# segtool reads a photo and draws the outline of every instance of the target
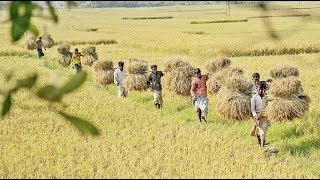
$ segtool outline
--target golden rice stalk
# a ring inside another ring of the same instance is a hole
[[[54,40],[52,39],[50,34],[46,34],[42,35],[43,46],[46,48],[52,48],[50,47],[54,46]]]
[[[234,92],[244,93],[245,94],[250,95],[251,93],[252,87],[252,83],[249,81],[245,79],[241,76],[231,76],[226,78],[225,85],[228,89]]]
[[[61,55],[66,55],[70,54],[70,45],[68,44],[63,43],[59,45],[58,48],[58,53],[63,54]]]
[[[70,52],[66,54],[60,54],[59,63],[63,65],[64,66],[70,66],[72,57],[72,53]]]
[[[227,67],[230,66],[231,62],[231,60],[227,58],[223,57],[219,57],[221,58],[215,58],[210,61],[206,66],[207,70],[211,73],[215,73],[217,71]]]
[[[189,96],[190,94],[192,78],[193,77],[189,76],[189,72],[187,71],[173,71],[172,74],[172,78],[171,82],[170,87],[169,89],[179,95],[185,96]]]
[[[145,60],[139,59],[129,59],[129,62],[127,66],[127,70],[129,74],[143,74],[147,73],[148,67],[147,62]]]
[[[37,47],[36,41],[35,37],[31,36],[32,35],[27,35],[25,44],[27,49],[30,50],[35,50]]]
[[[132,74],[128,73],[125,78],[124,82],[124,86],[127,90],[132,91],[130,90],[144,91],[148,89],[147,82],[147,74]]]
[[[114,81],[114,70],[112,69],[108,69],[110,70],[99,70],[95,72],[95,78],[97,82],[103,85],[112,84]]]
[[[168,90],[169,91],[173,91],[171,88],[172,79],[173,79],[175,75],[174,74],[173,72],[167,72],[163,78],[162,77],[163,81],[162,80],[164,89]]]
[[[283,78],[274,80],[269,90],[269,93],[276,97],[287,97],[291,95],[292,94],[298,94],[301,89],[301,81],[296,78],[297,77],[290,77],[286,78]]]
[[[219,90],[221,87],[221,85],[213,78],[209,78],[207,82],[207,84],[208,92],[212,94],[216,94]]]
[[[114,69],[113,64],[114,63],[110,60],[103,60],[101,61],[96,61],[92,64],[92,68],[93,67],[95,71],[100,71],[112,69],[112,70]]]
[[[184,68],[182,67],[186,68],[193,67],[188,62],[178,58],[174,58],[176,59],[170,59],[166,61],[165,66],[165,70],[166,72],[170,72],[176,70],[178,68]]]
[[[93,59],[98,60],[98,57],[95,46],[89,46],[82,49],[82,54],[85,56],[92,56],[92,58],[95,58]]]
[[[98,58],[97,60],[94,56],[88,55],[84,55],[81,59],[81,63],[83,66],[87,66],[85,65],[90,66],[94,63],[92,62],[94,62],[98,60]]]
[[[267,116],[271,121],[275,121],[292,120],[295,118],[300,117],[308,110],[309,106],[309,105],[306,100],[295,97],[297,96],[293,96],[289,98],[276,98],[267,104],[266,111]]]
[[[285,66],[276,67],[272,69],[271,68],[270,74],[272,78],[284,78],[292,76],[297,76],[297,77],[299,76],[299,72],[297,67],[292,67],[287,65]]]
[[[243,120],[248,118],[251,116],[250,103],[250,97],[251,96],[240,93],[236,93],[232,92],[225,87],[220,89],[218,93],[217,110],[222,117],[226,119],[239,120]]]

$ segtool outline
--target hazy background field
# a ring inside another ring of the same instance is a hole
[[[28,91],[19,92],[13,99],[14,105],[9,115],[1,121],[0,132],[0,177],[7,178],[102,178],[114,177],[120,178],[163,178],[167,177],[204,178],[320,178],[320,122],[319,88],[320,62],[319,53],[300,53],[299,49],[320,49],[319,40],[320,21],[319,14],[320,2],[310,2],[301,4],[295,3],[291,5],[273,5],[269,15],[282,16],[293,14],[310,14],[310,16],[294,17],[270,17],[275,32],[279,35],[280,40],[272,40],[264,24],[265,18],[251,18],[261,15],[261,11],[253,5],[231,5],[231,14],[228,18],[225,14],[225,5],[180,6],[140,8],[59,9],[57,12],[60,19],[58,24],[36,17],[32,20],[42,30],[46,30],[56,42],[84,42],[102,40],[115,40],[118,44],[96,45],[98,56],[101,60],[110,59],[116,64],[120,59],[127,63],[129,58],[141,58],[147,60],[149,64],[158,64],[159,70],[163,69],[166,59],[174,57],[180,57],[206,72],[205,63],[216,56],[226,56],[230,58],[233,66],[244,68],[246,78],[250,79],[252,73],[259,72],[263,79],[268,79],[271,68],[281,65],[289,65],[298,67],[304,91],[311,97],[310,111],[303,117],[284,123],[273,122],[267,134],[267,141],[279,149],[279,153],[269,156],[258,146],[256,138],[248,136],[253,122],[249,119],[244,122],[233,122],[222,119],[216,110],[216,96],[209,95],[209,110],[208,123],[200,124],[191,105],[190,97],[182,97],[163,90],[164,107],[161,111],[154,108],[151,92],[130,92],[127,99],[118,100],[115,85],[103,86],[97,84],[91,76],[81,88],[62,100],[69,105],[66,111],[85,118],[101,129],[102,135],[96,138],[83,136],[63,119],[48,111],[47,104],[39,100]],[[74,74],[73,69],[62,67],[58,62],[57,46],[46,50],[44,59],[38,60],[36,51],[25,50],[23,40],[11,45],[9,33],[10,23],[5,23],[0,30],[1,45],[0,50],[0,89],[6,89],[3,73],[13,70],[16,78],[37,71],[40,75],[40,83],[51,82],[59,85],[58,79],[64,80]],[[292,53],[272,56],[242,56],[245,53],[257,52],[267,48],[276,52],[292,48]],[[247,22],[191,24],[192,21],[209,21],[222,19],[247,19]],[[171,15],[173,19],[129,20],[122,17],[158,17]],[[71,47],[80,49],[88,45],[77,45]],[[5,18],[8,13],[1,10],[1,17]],[[95,27],[97,31],[87,31]]]

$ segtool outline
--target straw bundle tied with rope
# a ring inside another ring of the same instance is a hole
[[[216,94],[219,90],[225,83],[227,77],[237,76],[241,76],[243,75],[243,71],[241,68],[233,67],[229,66],[231,67],[224,68],[220,70],[219,70],[212,75],[211,76],[208,81],[208,92],[212,94]]]
[[[165,69],[166,74],[163,79],[164,88],[170,91],[172,91],[179,95],[185,96],[189,96],[191,87],[192,78],[194,75],[195,68],[190,65],[187,61],[184,61],[179,58],[175,58],[177,59],[171,59],[167,60],[166,64]]]
[[[25,44],[27,49],[30,50],[35,50],[37,48],[36,39],[36,38],[30,35],[27,35],[26,38]]]
[[[50,34],[45,34],[40,37],[42,37],[43,45],[45,48],[52,48],[50,47],[54,46],[54,41],[51,36]]]
[[[219,57],[221,58],[215,58],[209,61],[209,62],[206,66],[207,69],[209,73],[213,74],[213,73],[217,72],[217,71],[225,68],[230,66],[231,62],[231,60],[227,58],[223,57]]]
[[[148,66],[146,61],[141,59],[131,58],[133,59],[129,59],[129,62],[127,66],[127,73],[126,77],[124,81],[124,86],[127,90],[131,91],[130,90],[144,91],[148,89],[147,82],[147,72]]]
[[[81,61],[81,64],[84,66],[91,66],[93,63],[94,62],[98,60],[98,55],[97,55],[95,46],[88,46],[90,47],[86,47],[82,49],[82,54],[84,55]]]
[[[226,119],[235,120],[243,120],[250,117],[251,113],[250,108],[250,95],[248,95],[241,93],[237,92],[233,92],[226,87],[222,87],[218,92],[217,96],[219,97],[217,103],[217,110],[222,117]]]
[[[301,81],[296,78],[297,77],[290,77],[286,78],[283,78],[274,80],[272,83],[272,85],[269,90],[269,93],[276,97],[284,97],[284,98],[291,95],[292,94],[297,94],[300,92],[301,88]]]
[[[112,84],[114,81],[114,71],[113,62],[110,60],[104,60],[102,61],[95,61],[92,65],[92,66],[95,71],[95,78],[97,82],[103,85]]]
[[[299,72],[297,67],[294,67],[286,65],[287,66],[281,66],[271,69],[270,74],[272,78],[284,78],[292,76],[296,76],[297,77],[299,76]]]
[[[68,44],[60,44],[58,47],[58,52],[60,55],[59,59],[59,63],[63,65],[64,66],[69,66],[71,64],[72,54],[70,51],[70,45]]]

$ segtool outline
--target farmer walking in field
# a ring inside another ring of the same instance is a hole
[[[201,70],[198,68],[196,68],[195,73],[195,78],[192,80],[190,93],[191,93],[192,98],[192,102],[195,109],[199,118],[200,122],[204,121],[207,122],[206,119],[208,111],[208,107],[207,88],[206,82],[208,79],[208,75],[201,75]]]
[[[154,99],[154,103],[155,107],[159,109],[162,108],[163,103],[162,96],[162,91],[161,78],[164,75],[162,71],[157,71],[157,65],[152,65],[151,68],[152,72],[150,73],[148,77],[147,84],[153,94]]]
[[[257,88],[257,92],[251,99],[251,111],[254,118],[255,123],[254,126],[251,131],[251,135],[253,136],[257,136],[258,142],[261,147],[262,147],[267,144],[265,143],[266,139],[266,135],[268,127],[269,125],[270,127],[270,122],[267,117],[265,113],[265,110],[267,105],[268,97],[266,93],[266,83],[262,82],[260,82]]]
[[[79,53],[77,48],[75,48],[75,51],[72,56],[72,60],[74,67],[74,68],[76,72],[76,74],[82,70],[81,61],[81,56],[83,56],[80,52]]]
[[[42,47],[46,50],[44,46],[43,45],[42,37],[39,37],[39,40],[36,41],[36,45],[39,59],[43,56],[44,56],[44,54],[42,50]]]
[[[119,63],[118,61],[118,67],[114,72],[114,82],[116,85],[118,89],[118,98],[122,97],[126,97],[127,95],[127,93],[124,86],[123,85],[124,80],[126,75],[126,71],[124,69],[124,62],[120,61]]]

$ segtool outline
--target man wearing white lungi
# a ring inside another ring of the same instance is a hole
[[[157,71],[157,65],[152,65],[151,67],[152,71],[149,75],[148,77],[147,84],[153,94],[154,99],[154,103],[155,107],[159,109],[162,108],[163,104],[162,95],[162,91],[161,78],[164,75],[162,71]]]
[[[118,89],[118,98],[122,97],[126,97],[127,95],[127,93],[124,86],[123,85],[124,80],[126,75],[126,71],[124,69],[124,62],[120,61],[119,63],[118,61],[118,70],[117,68],[114,72],[114,82],[116,85]]]
[[[256,135],[260,146],[263,147],[266,143],[265,144],[267,130],[270,125],[270,121],[268,120],[266,115],[265,113],[265,109],[267,105],[268,97],[266,93],[265,94],[266,88],[266,83],[262,82],[260,82],[258,88],[257,87],[257,92],[251,99],[251,111],[255,121],[255,125],[251,133],[252,135]]]
[[[200,121],[201,123],[203,119],[206,123],[207,122],[206,120],[208,112],[208,107],[207,88],[206,81],[208,80],[208,76],[206,75],[201,75],[201,70],[198,68],[196,68],[195,73],[195,78],[192,80],[190,93],[191,93],[193,105],[197,113],[197,114]]]

